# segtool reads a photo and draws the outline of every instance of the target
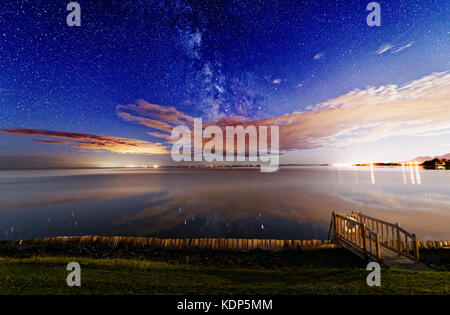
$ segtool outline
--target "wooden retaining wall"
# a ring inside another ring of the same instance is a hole
[[[168,239],[139,237],[113,236],[109,237],[103,236],[61,236],[63,237],[43,238],[31,240],[21,240],[9,241],[16,245],[31,242],[37,244],[37,243],[58,244],[77,244],[97,246],[108,248],[127,247],[144,248],[142,247],[173,249],[198,249],[205,250],[209,249],[220,250],[250,250],[254,249],[269,250],[280,250],[284,249],[291,250],[311,250],[341,247],[334,244],[330,241],[312,240],[287,240],[265,239],[245,239],[201,238]]]
[[[61,236],[52,238],[42,238],[31,240],[15,240],[10,242],[14,244],[30,243],[66,244],[77,244],[97,246],[107,248],[128,247],[144,248],[142,247],[173,249],[201,249],[205,250],[209,249],[220,250],[250,250],[254,249],[269,250],[312,250],[341,247],[340,245],[334,244],[330,241],[312,240],[288,240],[266,239],[249,239],[199,238],[169,239],[138,237],[116,236]],[[450,241],[420,241],[419,246],[424,249],[441,248],[450,248]]]

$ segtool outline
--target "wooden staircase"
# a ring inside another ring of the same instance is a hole
[[[428,267],[420,263],[419,246],[419,242],[416,234],[412,234],[400,227],[398,223],[391,223],[359,213],[354,212],[350,213],[338,213],[333,210],[330,225],[330,234],[333,233],[333,241],[349,250],[363,259],[373,261],[377,261],[389,267],[396,267],[417,270],[429,270]]]

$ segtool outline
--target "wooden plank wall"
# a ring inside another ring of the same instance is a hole
[[[114,236],[109,237],[105,236],[61,236],[63,237],[43,238],[32,240],[21,240],[9,241],[15,244],[22,244],[22,242],[45,243],[63,244],[67,243],[74,244],[79,244],[111,248],[122,247],[135,247],[140,248],[144,247],[174,249],[198,249],[205,250],[209,249],[220,250],[250,250],[254,249],[269,250],[278,250],[287,249],[294,250],[299,249],[306,250],[310,250],[341,247],[331,243],[333,241],[309,240],[288,240],[266,239],[246,239],[202,238],[169,239],[138,237]]]
[[[280,250],[284,249],[291,250],[311,250],[340,247],[340,245],[333,244],[332,241],[310,240],[288,240],[266,239],[246,239],[202,238],[169,239],[138,237],[116,236],[62,236],[51,238],[43,238],[32,240],[15,240],[10,242],[14,244],[22,244],[22,242],[45,243],[65,244],[63,243],[79,244],[95,246],[111,248],[122,247],[141,247],[176,249],[201,249],[205,250],[209,249],[248,250],[256,249],[267,250]],[[419,241],[420,248],[450,248],[450,241]]]

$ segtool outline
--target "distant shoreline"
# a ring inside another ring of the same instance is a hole
[[[196,170],[194,169],[209,170],[214,169],[219,170],[228,169],[255,169],[260,167],[260,165],[254,165],[247,164],[243,165],[165,165],[156,167],[148,166],[139,166],[127,167],[123,166],[113,167],[46,167],[36,168],[32,167],[28,168],[0,168],[0,172],[3,171],[46,171],[69,170],[117,170],[115,169],[124,170],[144,170],[153,171],[163,169],[167,170],[174,169],[188,169]],[[300,167],[337,167],[341,166],[364,167],[395,167],[416,166],[425,169],[446,170],[450,170],[450,164],[440,163],[442,164],[430,164],[431,161],[427,161],[422,163],[409,162],[401,163],[395,162],[385,163],[381,162],[371,163],[341,164],[328,163],[318,164],[280,164],[279,168]]]
[[[167,165],[159,166],[155,168],[151,166],[144,166],[126,167],[122,166],[114,167],[59,167],[25,168],[0,168],[0,171],[7,171],[32,170],[87,170],[91,169],[96,170],[121,169],[146,169],[150,170],[167,169],[180,169],[178,168],[187,169],[219,169],[242,168],[259,168],[261,165],[255,165],[245,164],[243,165],[216,165],[212,166],[208,165]],[[329,166],[332,164],[280,164],[279,167],[294,167],[323,166]]]

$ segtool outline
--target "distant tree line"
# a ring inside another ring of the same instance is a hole
[[[422,165],[424,168],[428,168],[432,169],[441,168],[450,169],[450,160],[446,159],[442,159],[434,158],[436,159],[426,161],[422,163]]]

